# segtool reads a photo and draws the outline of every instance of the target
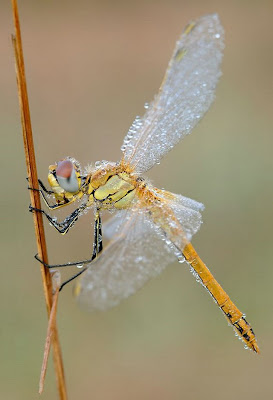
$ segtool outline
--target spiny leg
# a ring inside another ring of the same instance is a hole
[[[41,189],[39,189],[28,187],[29,190],[38,191],[41,195],[43,200],[47,207],[51,210],[55,210],[65,206],[74,202],[77,198],[78,197],[73,197],[70,199],[61,203],[50,204],[45,194],[50,195],[54,194],[55,193],[51,190],[48,190],[40,179],[38,179],[39,187],[40,185]]]
[[[69,262],[61,264],[48,264],[44,262],[39,258],[37,253],[35,256],[34,256],[36,260],[43,264],[45,267],[50,269],[52,268],[56,268],[74,266],[84,265],[89,263],[93,261],[102,250],[103,249],[102,240],[102,228],[101,219],[100,215],[98,211],[96,211],[94,225],[94,235],[93,246],[92,255],[90,259],[83,260],[74,262]]]
[[[46,217],[50,223],[58,232],[62,234],[66,234],[72,226],[78,219],[81,214],[81,212],[85,210],[87,208],[88,204],[89,203],[84,203],[73,211],[72,213],[61,222],[58,222],[57,219],[53,218],[43,210],[35,208],[30,205],[29,207],[29,211],[32,212],[34,211],[39,212],[46,216]]]
[[[84,260],[80,262],[63,264],[50,265],[46,264],[36,256],[35,257],[36,259],[48,268],[58,267],[62,267],[76,265],[84,264],[92,262],[98,255],[102,250],[102,241],[101,220],[100,215],[98,211],[97,210],[96,215],[94,227],[94,235],[93,252],[92,257],[88,260]],[[86,267],[62,283],[59,289],[60,292],[66,284],[67,284],[76,278],[84,272],[86,271],[87,267]]]
[[[94,230],[95,239],[94,241],[96,244],[95,248],[96,246],[97,255],[103,250],[102,231],[102,226],[100,214],[98,209],[96,210],[95,219],[95,232]]]
[[[102,250],[103,246],[102,245],[102,239],[101,220],[100,215],[98,210],[97,209],[96,214],[94,228],[94,235],[93,252],[92,256],[89,262],[89,263],[93,261],[98,255]],[[80,271],[76,274],[67,280],[62,283],[59,289],[59,291],[61,291],[65,285],[72,281],[80,275],[87,270],[87,266]]]
[[[48,194],[52,194],[55,193],[51,190],[48,190],[40,179],[38,179],[39,186],[40,186],[42,190]]]
[[[42,189],[38,189],[34,188],[28,186],[28,189],[31,190],[42,192],[40,191],[42,190],[48,194],[53,194],[55,193],[51,190],[48,190],[41,180],[39,179],[38,178],[38,183],[41,188]],[[29,178],[28,177],[26,178],[27,182],[29,182]]]

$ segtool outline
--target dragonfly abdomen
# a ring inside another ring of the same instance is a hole
[[[187,262],[191,267],[196,278],[208,291],[224,314],[228,321],[233,327],[237,335],[242,339],[246,346],[258,354],[259,350],[254,332],[250,325],[246,320],[243,314],[235,305],[197,254],[191,243],[187,240],[187,236],[183,229],[183,227],[176,217],[173,211],[168,204],[168,200],[164,200],[155,194],[152,202],[153,191],[152,190],[149,196],[146,191],[146,198],[150,199],[149,204],[150,214],[155,224],[159,226],[165,234],[166,238],[170,240],[177,250],[179,250]]]
[[[259,349],[254,332],[250,324],[246,320],[244,315],[231,300],[227,294],[223,289],[200,258],[191,244],[190,242],[183,248],[183,254],[186,260],[191,266],[203,285],[208,291],[224,314],[228,321],[233,327],[236,333],[244,342],[247,348],[249,348],[259,354]]]

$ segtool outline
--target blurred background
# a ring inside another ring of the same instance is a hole
[[[117,161],[120,157],[120,144],[135,115],[144,113],[143,105],[157,92],[176,40],[183,28],[190,20],[212,12],[218,12],[227,35],[222,78],[217,89],[216,100],[209,112],[193,133],[174,149],[148,176],[156,185],[205,203],[204,224],[192,242],[202,258],[239,308],[245,312],[255,331],[261,350],[260,357],[245,350],[206,291],[196,283],[185,264],[175,264],[118,307],[104,313],[89,314],[80,310],[74,300],[71,286],[66,287],[60,297],[58,319],[69,399],[124,400],[171,399],[228,399],[234,395],[241,399],[270,399],[273,395],[272,369],[273,365],[272,227],[273,65],[273,2],[264,0],[248,1],[199,0],[125,1],[42,1],[27,0],[19,2],[26,68],[39,177],[46,182],[48,165],[68,155],[75,156],[83,165],[102,159]],[[1,169],[3,174],[1,218],[1,272],[0,289],[1,331],[0,397],[6,400],[38,398],[38,383],[47,323],[39,266],[33,259],[36,249],[32,218],[28,211],[29,197],[19,114],[13,55],[10,36],[13,31],[11,7],[8,1],[1,1],[0,34],[1,55],[0,60]],[[91,212],[71,230],[67,237],[62,237],[46,224],[49,255],[52,263],[85,258],[90,254],[92,237]],[[53,366],[50,360],[43,399],[57,399]]]

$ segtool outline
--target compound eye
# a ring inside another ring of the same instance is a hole
[[[76,173],[74,165],[70,160],[63,160],[65,161],[60,161],[57,165],[56,171],[56,175],[59,185],[66,191],[72,193],[77,192],[79,189],[79,184]]]
[[[73,163],[69,160],[66,160],[58,162],[56,170],[56,175],[59,177],[65,178],[69,179],[74,169]]]

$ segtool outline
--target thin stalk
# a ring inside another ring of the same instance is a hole
[[[52,307],[49,319],[45,344],[43,361],[41,371],[39,385],[39,394],[43,393],[45,379],[47,368],[50,349],[53,331],[54,330],[54,326],[56,326],[56,318],[58,299],[59,293],[59,289],[58,287],[53,297],[53,300]]]
[[[38,188],[38,181],[34,147],[29,106],[25,73],[20,27],[18,9],[16,0],[11,0],[13,13],[15,33],[12,37],[12,41],[14,49],[16,64],[16,69],[18,92],[19,101],[21,116],[22,130],[27,170],[30,187]],[[59,394],[59,398],[63,400],[67,399],[63,364],[60,345],[56,323],[52,328],[52,341],[54,364]],[[33,214],[35,233],[39,258],[48,264],[48,260],[43,221],[41,213],[34,212]],[[49,318],[53,303],[51,274],[48,269],[41,264],[41,272],[44,292],[48,316]],[[41,209],[39,192],[30,190],[31,205],[35,208]]]

